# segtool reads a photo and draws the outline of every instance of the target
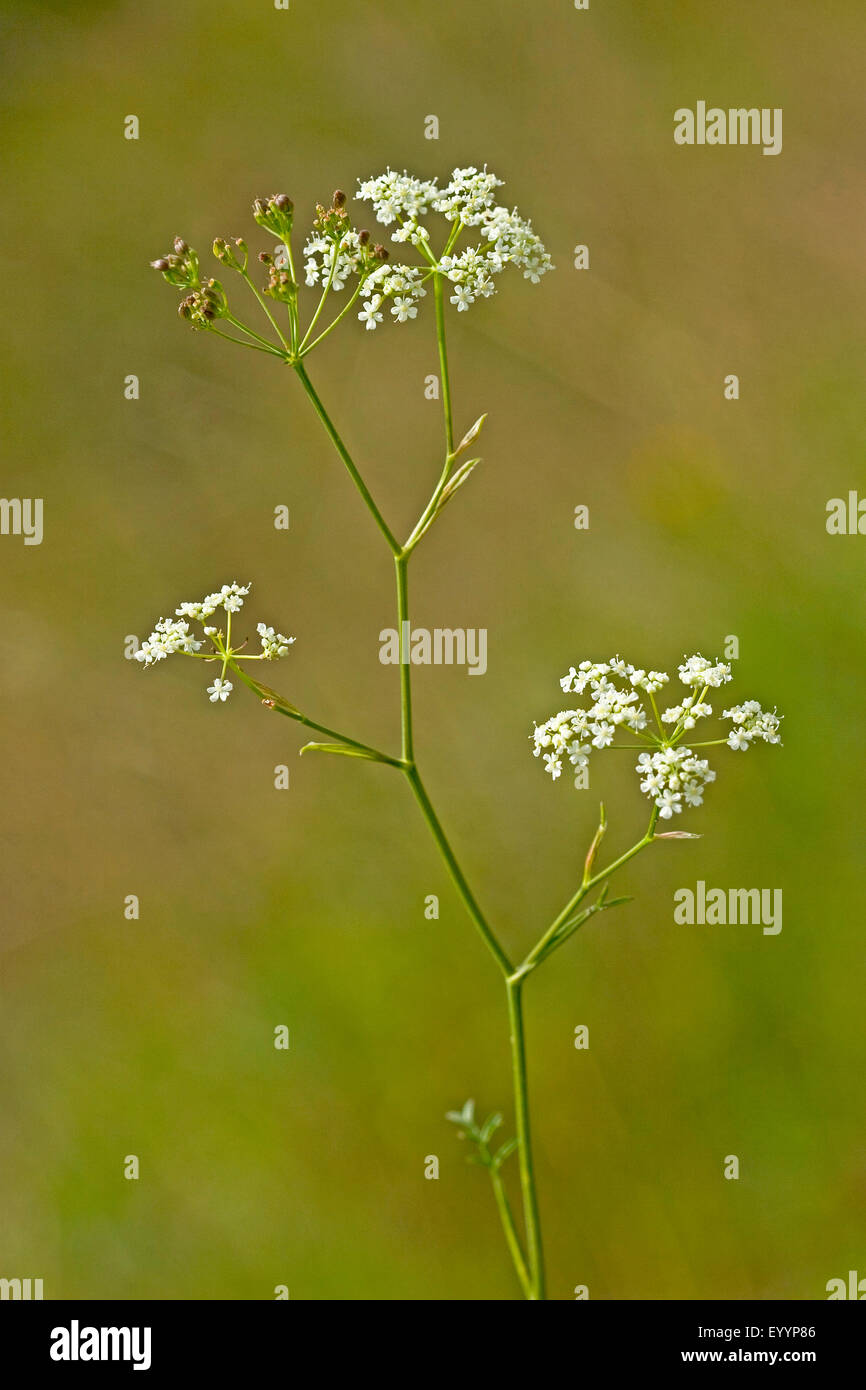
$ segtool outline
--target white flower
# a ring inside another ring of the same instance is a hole
[[[268,660],[275,660],[287,654],[290,646],[295,641],[294,637],[286,637],[279,633],[276,633],[273,627],[269,627],[260,622],[257,626],[257,631],[260,636],[263,656]]]
[[[417,316],[417,308],[412,299],[405,296],[396,296],[391,308],[391,312],[398,322],[404,322]]]
[[[592,724],[592,730],[593,734],[592,743],[593,746],[600,749],[607,747],[612,743],[615,732],[615,728],[613,724],[603,722]]]
[[[450,297],[450,303],[456,305],[459,312],[468,310],[469,306],[474,302],[474,297],[466,286],[458,285],[455,290],[455,294]]]
[[[375,330],[377,324],[382,323],[383,314],[378,310],[382,302],[382,295],[376,294],[371,297],[362,310],[358,315],[359,320],[364,321],[367,330]]]
[[[740,727],[731,731],[727,739],[727,743],[733,750],[742,751],[748,749],[750,745],[750,737],[744,728]]]
[[[233,688],[231,682],[217,678],[211,686],[207,687],[207,691],[209,695],[210,702],[225,701],[229,696]]]
[[[575,768],[580,768],[584,766],[588,763],[588,758],[591,748],[589,744],[582,744],[578,739],[574,739],[568,746],[568,752],[569,760]]]

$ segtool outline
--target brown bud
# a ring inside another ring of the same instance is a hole
[[[164,272],[169,269],[169,261],[164,257],[153,261],[150,263],[151,267],[161,272]]]
[[[274,197],[273,201],[275,206],[282,212],[287,213],[293,211],[293,201],[285,194],[281,194]]]
[[[380,261],[384,261],[388,259],[389,253],[387,249],[381,244],[376,244],[373,248],[373,254],[374,258]]]
[[[365,229],[359,232],[358,236],[359,244],[365,246],[370,242],[370,232]]]
[[[345,204],[346,200],[346,193],[338,188],[333,194],[332,201],[332,206],[336,209],[342,208]]]
[[[175,237],[173,245],[175,252],[178,256],[184,256],[189,249],[187,244],[181,237]]]

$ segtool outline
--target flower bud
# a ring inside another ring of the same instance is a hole
[[[180,236],[174,238],[174,249],[176,254],[181,257],[185,256],[189,249],[187,244]]]
[[[265,199],[259,198],[253,202],[254,220],[261,226],[282,240],[287,240],[291,237],[293,214],[293,202],[285,193]]]
[[[333,194],[332,201],[333,208],[338,209],[342,208],[346,202],[346,193],[338,188]]]

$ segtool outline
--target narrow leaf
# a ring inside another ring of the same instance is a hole
[[[437,515],[458,490],[467,480],[473,470],[481,461],[480,456],[466,461],[457,468],[443,489],[438,502],[436,510]]]
[[[301,712],[282,696],[268,687],[249,677],[242,675],[246,682],[260,697],[264,703],[296,718],[301,718]]]
[[[329,753],[381,762],[387,761],[381,755],[371,749],[336,743],[320,743],[312,742],[304,745],[300,750],[300,756],[309,751]]]
[[[487,413],[481,415],[463,437],[460,442],[454,450],[451,457],[456,458],[477,438],[481,431],[487,418]]]
[[[505,1142],[497,1151],[493,1156],[493,1166],[498,1170],[512,1153],[518,1148],[518,1139],[514,1137]]]
[[[671,839],[682,840],[702,838],[701,834],[679,831],[671,831],[658,834],[654,834],[652,839],[659,840]]]
[[[483,1143],[487,1144],[494,1133],[503,1123],[503,1116],[498,1111],[488,1117],[484,1122],[480,1129],[480,1136]]]

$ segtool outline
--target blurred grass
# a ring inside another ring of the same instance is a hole
[[[3,1273],[44,1277],[48,1297],[267,1298],[280,1282],[298,1299],[514,1297],[492,1203],[441,1115],[471,1093],[487,1108],[507,1104],[506,1024],[497,981],[398,782],[384,769],[296,758],[297,734],[240,697],[215,711],[186,667],[144,673],[122,659],[123,636],[225,579],[253,580],[252,612],[299,638],[276,684],[316,716],[391,747],[397,735],[395,673],[378,663],[378,630],[393,623],[389,561],[288,372],[187,333],[148,264],[178,231],[205,251],[214,235],[251,234],[250,198],[286,188],[300,210],[390,163],[426,174],[486,159],[550,246],[559,269],[536,290],[517,280],[450,327],[458,426],[489,410],[482,466],[418,554],[412,575],[416,625],[488,628],[488,676],[421,667],[415,676],[419,755],[469,876],[513,952],[526,947],[571,890],[603,794],[613,853],[639,834],[646,815],[629,767],[599,759],[586,797],[547,783],[528,753],[527,732],[559,704],[558,676],[575,660],[611,652],[670,669],[684,650],[719,651],[725,634],[740,637],[739,689],[785,711],[785,747],[722,760],[694,844],[660,846],[622,875],[636,902],[593,925],[528,987],[531,1077],[552,1297],[589,1283],[592,1298],[811,1297],[863,1257],[862,844],[862,564],[858,540],[825,535],[824,503],[859,483],[863,362],[862,6],[638,4],[576,13],[566,3],[487,7],[327,3],[248,7],[6,4],[3,12],[6,331],[3,344],[4,495],[45,497],[46,541],[37,549],[3,538],[5,907],[3,935]],[[422,385],[436,365],[430,318],[405,330],[334,335],[310,370],[394,526],[411,525],[439,465],[439,418]],[[673,108],[700,98],[784,108],[784,152],[677,150],[671,138]],[[784,888],[784,930],[675,928],[671,894],[696,881]],[[273,765],[291,763],[291,791],[273,791]],[[570,269],[575,243],[591,246],[590,272]],[[122,1181],[124,1154],[141,1156],[141,1181]],[[741,1156],[740,1182],[721,1180],[725,1154]],[[277,502],[292,509],[288,535],[270,526]],[[723,401],[722,378],[740,374],[741,401]],[[590,531],[572,530],[576,503],[591,505]],[[141,895],[141,921],[123,920],[123,897]],[[440,1182],[423,1181],[424,1155],[440,1155]],[[122,399],[126,373],[141,375],[141,400]],[[279,1022],[292,1028],[287,1055],[270,1046]],[[140,116],[141,140],[122,140],[123,116]],[[590,1051],[573,1050],[575,1024],[590,1025]],[[427,113],[440,115],[439,143],[422,139]],[[424,920],[426,894],[441,895],[440,921]]]

